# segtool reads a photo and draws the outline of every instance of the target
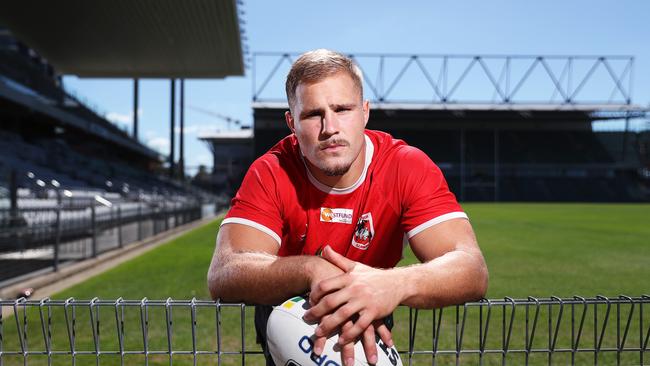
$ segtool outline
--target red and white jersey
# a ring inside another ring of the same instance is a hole
[[[235,223],[249,225],[273,237],[279,244],[279,256],[302,255],[315,255],[327,245],[348,258],[374,267],[393,268],[402,257],[404,235],[410,238],[427,228],[447,220],[467,217],[450,191],[441,171],[422,151],[379,131],[366,130],[365,166],[357,182],[345,189],[328,187],[316,180],[307,168],[301,155],[297,140],[293,135],[286,137],[251,165],[238,192],[232,201],[232,207],[221,224]]]

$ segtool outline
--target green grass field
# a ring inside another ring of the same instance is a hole
[[[490,270],[489,298],[513,297],[518,298],[580,295],[585,297],[626,295],[635,296],[650,293],[650,204],[465,204]],[[215,221],[152,251],[54,296],[55,299],[76,298],[126,299],[209,298],[205,280],[219,223]],[[197,310],[197,341],[199,349],[216,350],[215,311],[210,308]],[[239,324],[241,313],[240,308],[227,308],[222,313],[223,346],[225,350],[238,351],[241,347]],[[190,313],[182,309],[174,312],[174,349],[191,349]],[[167,349],[164,308],[151,310],[149,336],[151,349]],[[131,308],[125,312],[125,344],[134,349],[142,349],[139,308]],[[116,349],[115,320],[110,309],[102,310],[104,319],[100,326],[103,349]],[[91,331],[81,329],[90,322],[87,308],[78,310],[78,349],[93,350]],[[418,325],[423,324],[416,339],[416,347],[431,349],[431,311],[421,312]],[[394,333],[398,346],[407,344],[408,311],[402,309],[395,314],[396,326]],[[14,323],[5,318],[3,347],[6,351],[19,349]],[[53,313],[53,339],[60,338],[54,346],[66,347],[65,322],[61,313]],[[256,350],[251,309],[245,315],[246,328],[245,341],[247,350]],[[523,347],[523,320],[519,313],[512,346]],[[32,329],[32,347],[39,348],[39,342],[34,334],[40,325],[37,314],[31,312],[28,317],[35,322]],[[476,326],[468,327],[466,347],[477,347]],[[451,308],[445,315],[443,329],[450,332],[454,327]],[[558,344],[570,344],[569,330],[562,327]],[[498,348],[501,335],[493,329],[488,345]],[[150,364],[169,364],[168,356],[153,355]],[[22,356],[4,356],[5,365],[22,363]],[[225,364],[241,364],[240,356],[224,356]],[[184,355],[174,355],[174,364],[182,364],[192,360]],[[95,363],[95,357],[79,356],[77,364]],[[30,356],[30,364],[47,364],[44,357]],[[478,324],[477,312],[468,315],[467,324]],[[442,346],[453,348],[453,337],[439,341]],[[408,251],[401,264],[413,263],[415,259]],[[262,364],[260,357],[247,358],[246,364]],[[546,327],[549,321],[547,313],[541,313],[539,321]],[[205,355],[199,361],[216,362],[216,357]],[[130,356],[131,363],[142,362],[142,356]],[[500,355],[485,364],[500,364]],[[118,359],[109,359],[101,364],[115,364]],[[598,364],[612,364],[611,356]],[[548,359],[542,358],[532,363],[546,364]],[[493,316],[501,323],[501,310]],[[583,355],[585,359],[593,363],[593,355]],[[638,364],[638,356],[629,360],[630,364]],[[69,364],[69,356],[61,357],[61,362]],[[566,364],[566,358],[561,358],[557,364]],[[607,337],[605,345],[616,341]],[[475,359],[467,359],[468,364],[476,364]],[[440,358],[440,364],[447,364],[446,358]],[[538,342],[547,342],[540,334]],[[422,362],[431,364],[430,357]],[[639,328],[630,330],[639,333]]]

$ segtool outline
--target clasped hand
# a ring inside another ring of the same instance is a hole
[[[311,307],[304,316],[305,321],[318,321],[319,324],[315,331],[316,339],[314,343],[314,353],[321,355],[327,337],[340,329],[340,333],[338,342],[341,347],[342,359],[345,365],[354,365],[354,344],[360,337],[368,362],[372,364],[377,362],[377,350],[375,344],[375,331],[387,346],[393,346],[392,335],[381,319],[390,314],[400,303],[402,296],[402,290],[387,270],[373,268],[351,260],[337,253],[327,245],[324,249],[322,257],[342,270],[342,274],[312,284],[309,300]]]

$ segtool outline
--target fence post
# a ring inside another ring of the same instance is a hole
[[[61,214],[62,206],[60,193],[57,190],[57,200],[56,227],[56,233],[54,246],[54,250],[53,267],[55,272],[58,271],[59,259],[59,251],[61,236]]]
[[[181,213],[179,208],[177,204],[174,204],[174,227],[180,226],[179,225],[179,221],[180,221],[179,217]]]
[[[164,225],[165,231],[169,230],[169,219],[167,209],[167,203],[165,199],[163,202],[163,209]]]
[[[170,206],[170,209],[168,209],[170,218],[170,229],[172,229],[176,227],[177,226],[176,221],[176,205],[173,201],[169,206]]]
[[[138,211],[137,220],[138,230],[137,228],[138,234],[138,241],[141,241],[142,239],[142,211],[141,202],[138,202]]]
[[[121,206],[117,204],[117,219],[118,239],[118,244],[119,248],[123,248],[122,228],[121,210]]]
[[[92,256],[94,259],[97,255],[97,251],[96,222],[96,209],[94,201],[91,205],[91,210],[92,240]]]
[[[160,217],[160,208],[156,206],[155,208],[150,208],[151,212],[152,230],[152,236],[154,236],[159,232],[159,228],[160,224],[159,225]]]

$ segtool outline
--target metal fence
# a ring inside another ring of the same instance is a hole
[[[109,250],[120,248],[131,242],[138,241],[202,217],[202,205],[198,202],[160,202],[124,202],[107,207],[93,204],[73,205],[58,204],[52,207],[40,208],[0,209],[0,283],[32,271],[48,268],[57,270],[61,262],[91,258]]]
[[[244,304],[230,304],[200,300],[123,300],[79,300],[71,298],[66,300],[24,300],[0,301],[3,315],[0,319],[0,365],[71,364],[142,364],[147,365],[200,364],[233,365],[264,364],[263,355],[254,338],[252,310]],[[418,310],[401,307],[394,312],[395,324],[393,335],[404,365],[642,365],[650,363],[648,344],[650,337],[649,307],[650,296],[644,295],[639,297],[620,296],[615,298],[598,297],[544,298],[485,300],[434,310]]]

